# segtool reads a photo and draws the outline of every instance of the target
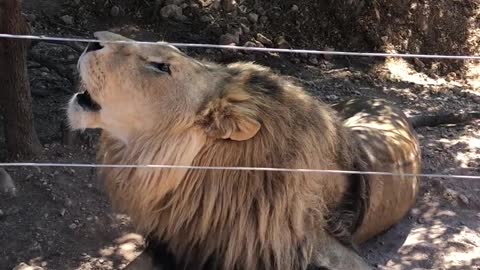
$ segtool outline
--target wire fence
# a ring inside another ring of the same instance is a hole
[[[130,40],[103,40],[83,38],[76,38],[56,37],[37,35],[17,35],[0,33],[0,38],[9,39],[23,39],[60,42],[103,43],[129,44],[146,45],[169,45],[177,47],[196,48],[223,49],[265,52],[308,54],[345,56],[370,57],[424,58],[433,59],[468,60],[480,60],[480,56],[476,55],[445,55],[423,54],[380,53],[372,52],[348,52],[344,51],[301,49],[268,48],[260,47],[250,47],[230,45],[203,44],[191,43],[154,42]],[[147,164],[143,165],[127,164],[92,164],[70,163],[18,163],[0,163],[0,168],[5,167],[60,167],[93,168],[136,168],[159,169],[176,169],[215,170],[265,171],[291,172],[302,173],[344,174],[354,174],[373,175],[394,176],[436,178],[444,178],[463,179],[480,180],[480,176],[476,175],[464,175],[433,173],[431,174],[416,174],[387,172],[365,171],[337,170],[309,169],[280,168],[266,167],[239,167],[217,166],[198,166],[176,165]]]
[[[267,48],[261,47],[254,47],[230,45],[204,44],[192,43],[180,43],[158,42],[139,41],[131,40],[103,40],[80,38],[50,37],[52,36],[21,35],[0,34],[0,38],[19,39],[41,40],[46,41],[83,42],[81,43],[107,43],[126,44],[149,45],[171,45],[176,47],[197,48],[224,49],[241,50],[247,51],[270,52],[286,53],[307,54],[333,55],[342,56],[374,57],[420,58],[439,59],[462,60],[480,60],[480,55],[446,55],[424,54],[413,54],[391,53],[363,52],[350,52],[344,51],[324,50],[302,49]]]
[[[191,170],[189,169],[198,170],[226,170],[249,171],[268,171],[283,172],[306,173],[338,174],[354,174],[371,175],[392,176],[415,177],[438,178],[472,179],[480,180],[480,176],[472,175],[439,174],[424,174],[402,173],[383,172],[373,171],[338,170],[316,169],[304,169],[264,167],[239,167],[217,166],[200,166],[180,165],[142,164],[135,165],[133,164],[102,164],[68,163],[0,163],[0,167],[60,167],[85,168],[132,168],[155,169],[174,169]]]

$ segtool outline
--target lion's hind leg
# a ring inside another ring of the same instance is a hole
[[[167,248],[167,245],[161,242],[153,240],[155,239],[148,237],[147,238],[145,250],[124,268],[124,270],[173,270],[177,269],[176,260],[173,254],[170,253]]]
[[[352,249],[345,246],[329,234],[325,234],[322,240],[317,248],[313,263],[309,266],[308,270],[322,270],[326,269],[331,270],[373,270],[367,263],[357,252]]]

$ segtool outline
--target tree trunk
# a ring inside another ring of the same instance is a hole
[[[30,157],[39,152],[41,148],[37,135],[34,128],[33,117],[31,102],[32,101],[27,73],[26,59],[29,41],[17,39],[0,39],[0,104],[4,119],[4,125],[7,149],[9,156],[14,158],[23,157]],[[31,29],[21,13],[21,0],[0,0],[0,32],[11,34],[29,34]]]

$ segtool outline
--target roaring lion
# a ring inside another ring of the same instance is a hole
[[[355,99],[331,107],[309,95],[306,91],[264,67],[250,63],[222,65],[195,60],[174,47],[165,44],[151,45],[108,43],[112,40],[130,40],[122,36],[108,32],[98,32],[94,35],[103,42],[90,44],[80,58],[78,65],[83,90],[72,97],[68,107],[69,123],[73,129],[101,128],[102,132],[98,157],[103,164],[149,164],[203,166],[256,167],[394,172],[399,176],[252,170],[109,167],[100,169],[99,175],[104,181],[114,206],[130,215],[134,224],[147,238],[146,249],[127,269],[309,270],[314,269],[370,269],[369,265],[358,255],[356,245],[383,232],[403,218],[415,202],[419,178],[406,174],[419,173],[421,165],[419,145],[411,124],[401,111],[382,100]]]

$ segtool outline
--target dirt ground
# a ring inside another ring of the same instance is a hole
[[[47,270],[93,270],[120,269],[137,255],[142,246],[142,238],[131,229],[128,216],[113,212],[105,195],[101,181],[97,180],[93,169],[53,167],[27,167],[23,168],[6,168],[16,185],[17,195],[0,194],[0,269],[22,269],[26,264]],[[275,71],[291,77],[325,102],[330,103],[354,96],[383,97],[399,105],[410,115],[448,111],[454,112],[480,110],[480,91],[472,87],[458,70],[443,76],[431,71],[440,64],[432,63],[429,69],[417,61],[410,63],[399,60],[392,60],[334,57],[313,57],[309,55],[298,55],[233,52],[229,51],[189,49],[188,54],[221,62],[252,60],[272,67]],[[467,179],[423,178],[420,195],[416,206],[402,222],[382,235],[361,246],[363,256],[378,269],[480,269],[480,181]],[[92,1],[89,6],[80,1],[24,0],[25,12],[32,25],[35,34],[90,37],[93,31],[106,29],[146,40],[216,42],[223,31],[230,31],[230,27],[206,28],[206,32],[198,31],[206,19],[204,13],[196,14],[194,8],[185,7],[180,22],[173,20],[157,22],[150,25],[142,23],[142,12],[113,5],[116,1]],[[42,42],[34,45],[29,55],[28,68],[34,104],[35,124],[44,148],[43,154],[34,162],[93,163],[96,146],[96,131],[70,135],[65,130],[65,104],[75,89],[75,68],[82,44],[59,45]],[[480,121],[467,124],[418,128],[422,147],[425,173],[480,175]],[[292,47],[306,47],[309,37],[300,37],[285,25],[285,35],[289,37]],[[272,36],[281,32],[281,25],[275,24],[275,19],[267,18],[272,21],[270,30],[261,33]],[[253,24],[249,29],[251,37],[264,28]],[[286,1],[283,7],[292,12],[295,1]],[[265,10],[276,12],[270,5],[265,5]],[[344,39],[332,38],[333,42],[329,46]],[[221,20],[229,22],[234,20],[227,16]],[[262,16],[263,11],[256,7],[256,12]],[[0,147],[0,158],[5,155]]]

